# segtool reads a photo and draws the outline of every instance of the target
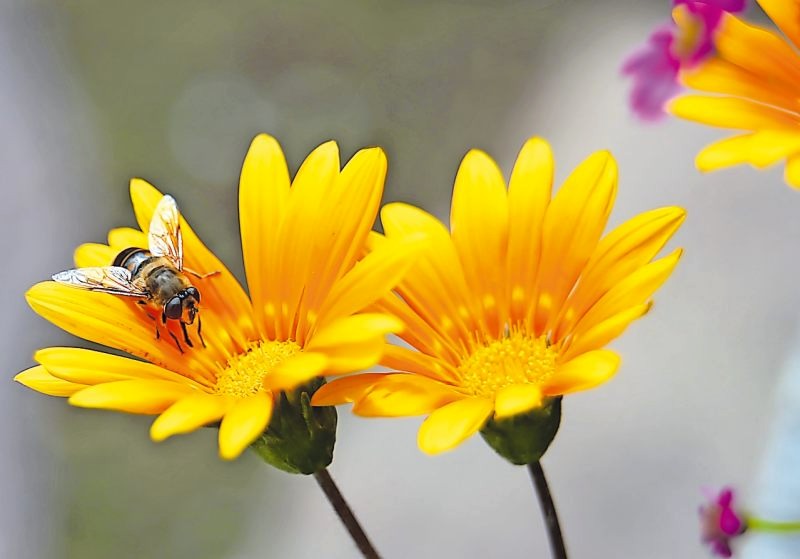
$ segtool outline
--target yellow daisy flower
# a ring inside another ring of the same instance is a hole
[[[747,163],[761,170],[786,158],[785,181],[794,188],[800,188],[800,46],[800,0],[759,0],[760,5],[789,40],[785,40],[776,32],[751,25],[730,14],[725,14],[715,38],[716,54],[695,69],[684,72],[680,79],[689,87],[716,95],[684,95],[673,101],[668,109],[675,115],[707,125],[746,132],[708,145],[697,155],[696,165],[702,172]]]
[[[141,360],[80,348],[45,348],[34,354],[38,365],[15,376],[17,381],[44,394],[67,397],[72,405],[159,416],[152,425],[151,436],[156,442],[219,421],[219,451],[222,458],[235,459],[266,430],[281,392],[293,389],[318,376],[347,373],[373,366],[383,354],[386,335],[402,327],[397,319],[385,314],[362,312],[366,306],[388,293],[408,267],[415,244],[401,241],[364,256],[364,244],[378,212],[386,171],[386,157],[378,147],[360,151],[341,170],[337,144],[328,142],[311,152],[291,182],[286,162],[277,140],[263,134],[254,139],[243,165],[238,195],[243,256],[250,297],[228,269],[205,245],[181,217],[185,268],[207,277],[190,279],[202,295],[202,333],[206,346],[180,347],[167,335],[155,336],[155,323],[132,298],[78,289],[50,281],[37,284],[27,293],[27,301],[38,314],[76,336],[126,352]],[[143,180],[134,179],[129,190],[140,229],[123,228],[110,231],[107,244],[84,244],[75,251],[77,267],[109,266],[120,252],[129,247],[148,247],[147,234],[155,208],[164,195]]]
[[[381,363],[399,372],[361,374],[335,380],[320,389],[311,401],[315,406],[354,402],[353,412],[361,416],[382,417],[429,415],[419,430],[418,445],[430,455],[451,449],[491,422],[511,421],[558,403],[561,395],[592,388],[610,379],[621,361],[615,352],[602,348],[650,308],[650,297],[672,272],[682,251],[653,260],[684,219],[684,210],[672,206],[640,214],[601,238],[614,202],[617,184],[617,166],[609,152],[595,153],[578,166],[551,200],[554,163],[549,145],[536,137],[523,145],[507,186],[497,164],[482,151],[472,150],[465,157],[456,176],[450,218],[452,232],[427,212],[402,202],[386,205],[380,214],[386,234],[370,239],[375,251],[410,234],[423,233],[427,241],[413,266],[392,294],[378,301],[376,308],[399,317],[406,327],[399,336],[413,348],[391,346]]]

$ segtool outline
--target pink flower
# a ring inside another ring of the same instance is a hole
[[[745,8],[746,0],[673,0],[673,21],[656,29],[649,38],[645,46],[628,57],[620,71],[634,80],[628,102],[635,115],[644,120],[655,121],[666,115],[663,109],[666,102],[682,90],[677,78],[680,69],[693,67],[713,52],[713,36],[725,12],[738,13]]]
[[[746,531],[746,525],[743,518],[733,507],[734,494],[732,488],[723,488],[716,497],[710,495],[708,504],[700,508],[701,539],[704,543],[709,544],[714,555],[727,558],[732,556],[732,550],[729,542]]]

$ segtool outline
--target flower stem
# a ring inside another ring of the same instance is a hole
[[[313,475],[323,491],[337,514],[365,559],[380,559],[380,557],[354,515],[326,468],[322,468]]]
[[[764,532],[779,533],[795,533],[800,532],[800,521],[785,522],[768,520],[751,517],[746,517],[746,525],[749,530]]]
[[[535,487],[541,510],[544,517],[549,539],[553,559],[567,559],[567,554],[556,510],[548,485],[545,475],[540,463],[537,461],[528,464],[528,469]]]

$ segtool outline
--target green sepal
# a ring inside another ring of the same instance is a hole
[[[562,396],[557,397],[545,399],[542,406],[525,413],[499,420],[490,419],[481,430],[481,434],[485,441],[501,456],[516,465],[524,465],[539,461],[555,437],[560,425]]]
[[[327,467],[332,461],[336,435],[337,413],[334,406],[315,407],[310,404],[311,397],[325,382],[323,378],[318,378],[288,393],[282,391],[277,400],[270,423],[266,431],[250,446],[264,461],[277,468],[290,473],[309,475]]]

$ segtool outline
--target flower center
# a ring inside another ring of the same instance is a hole
[[[217,380],[215,388],[216,393],[240,398],[244,398],[255,394],[261,390],[264,377],[271,373],[278,365],[301,349],[299,345],[293,341],[260,341],[250,345],[245,352],[233,356],[217,375]]]
[[[501,389],[507,386],[517,384],[541,384],[555,372],[556,351],[549,346],[544,336],[537,338],[530,337],[520,331],[511,331],[507,337],[497,340],[493,340],[477,349],[461,363],[458,369],[461,377],[462,387],[469,393],[475,396],[492,397]]]

